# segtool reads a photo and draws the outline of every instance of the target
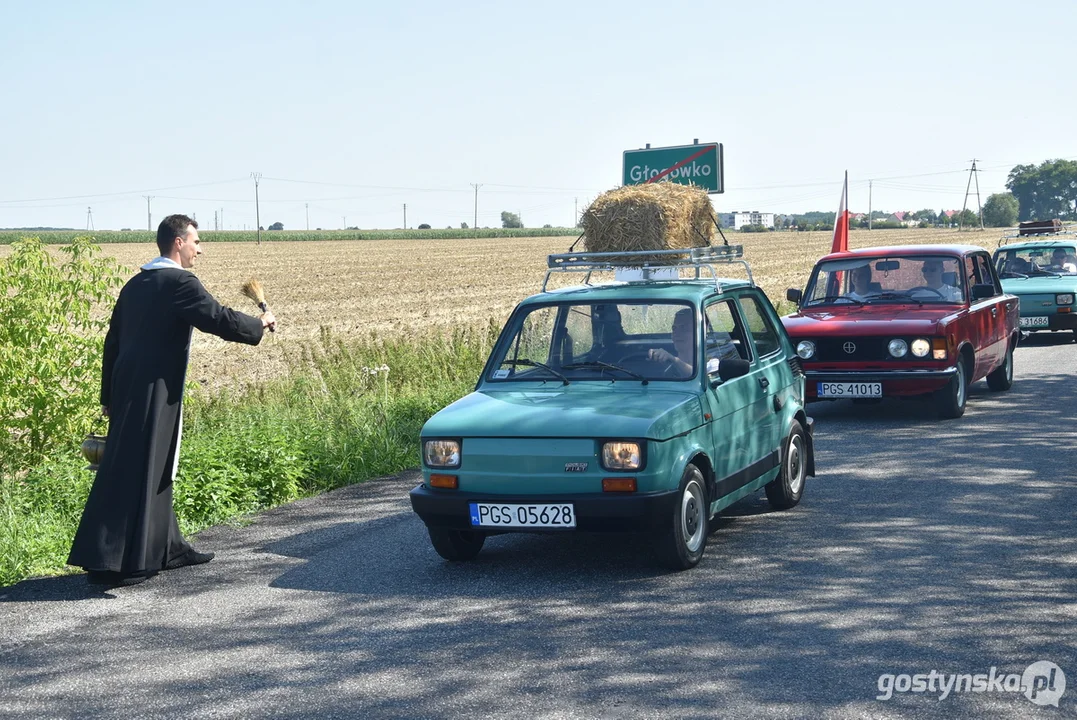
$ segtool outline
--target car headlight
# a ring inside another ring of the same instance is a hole
[[[816,351],[816,347],[814,343],[807,340],[799,341],[796,347],[796,354],[802,359],[807,360],[812,358]]]
[[[602,466],[609,470],[636,470],[640,468],[642,463],[642,456],[640,444],[636,442],[620,441],[610,441],[604,443],[602,449]]]
[[[1074,303],[1074,293],[1056,294],[1056,305],[1070,305]]]
[[[423,442],[423,455],[426,466],[440,468],[450,468],[459,467],[461,463],[461,446],[458,440],[428,440]]]
[[[917,338],[912,343],[910,347],[912,354],[917,357],[926,357],[931,351],[931,344],[926,338]]]
[[[908,351],[908,345],[903,339],[893,339],[888,344],[888,350],[891,356],[895,358],[900,358],[906,355]]]

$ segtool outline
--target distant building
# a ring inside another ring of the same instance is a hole
[[[719,213],[718,217],[721,227],[738,230],[747,225],[761,225],[770,228],[775,226],[775,213],[763,213],[755,211],[735,211],[730,213]]]

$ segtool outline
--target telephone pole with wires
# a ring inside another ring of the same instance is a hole
[[[406,231],[407,227],[406,215],[407,217],[407,206],[405,202],[403,205],[403,216],[404,222],[403,227]]]
[[[872,228],[872,185],[873,181],[869,179],[869,209],[868,218],[869,226],[868,225],[869,232]]]
[[[260,179],[262,176],[262,172],[252,172],[251,176],[254,180],[255,184],[256,198],[256,210],[257,244],[260,245],[260,236],[261,232],[260,217],[259,201],[258,188]]]
[[[152,222],[151,213],[150,202],[153,198],[153,196],[146,195],[148,196],[142,196],[146,199],[147,205],[147,230],[152,232]]]
[[[87,231],[92,231],[94,230],[92,218],[92,209],[88,205],[87,210],[87,228],[86,226]]]
[[[980,200],[980,193],[978,181],[977,159],[972,159],[969,177],[961,215],[959,217],[959,230],[963,230],[963,216],[967,206],[970,189],[975,178],[977,204],[981,232],[985,230],[983,219],[982,206]]]
[[[478,229],[477,218],[477,208],[478,190],[482,185],[480,184],[472,183],[475,193],[474,198],[474,228]]]
[[[309,231],[309,203],[305,203],[306,226],[306,230]]]

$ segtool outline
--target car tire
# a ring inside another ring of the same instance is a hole
[[[663,564],[675,570],[684,570],[692,568],[698,564],[704,553],[709,532],[709,504],[707,500],[706,482],[702,473],[694,464],[688,464],[682,476],[675,506],[667,528],[661,535],[658,544],[659,555]]]
[[[1013,381],[1013,359],[1014,351],[1012,345],[1008,345],[1004,362],[1001,366],[988,375],[986,379],[989,387],[992,391],[1007,391],[1012,387]]]
[[[968,372],[965,360],[961,359],[957,364],[957,372],[947,385],[936,392],[936,402],[939,415],[943,418],[953,419],[961,417],[964,413],[967,400],[968,388]]]
[[[799,421],[794,420],[788,436],[783,441],[780,456],[780,466],[778,476],[764,487],[769,503],[776,509],[789,509],[797,505],[801,499],[805,487],[808,457],[807,452],[807,443],[804,431]]]
[[[428,531],[432,545],[436,551],[442,558],[452,561],[470,561],[478,555],[486,539],[486,533],[479,531],[456,530],[442,527],[429,527]]]

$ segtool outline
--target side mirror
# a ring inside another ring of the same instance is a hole
[[[750,367],[749,361],[738,358],[720,360],[718,375],[721,381],[727,381],[748,374]]]
[[[802,291],[799,289],[791,288],[787,290],[786,295],[786,299],[793,302],[799,306],[800,302],[802,298]]]
[[[976,284],[972,286],[972,297],[973,301],[977,301],[990,298],[995,296],[995,287],[991,284]]]

